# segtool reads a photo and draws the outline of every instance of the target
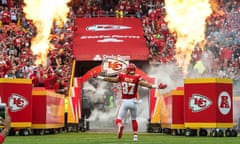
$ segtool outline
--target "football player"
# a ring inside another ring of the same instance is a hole
[[[122,120],[129,110],[131,115],[133,133],[134,133],[133,137],[133,141],[138,141],[138,123],[136,119],[137,117],[137,110],[138,96],[137,94],[138,90],[138,86],[141,86],[149,88],[155,88],[164,89],[168,86],[166,84],[160,83],[159,85],[155,85],[147,82],[138,74],[136,74],[136,68],[135,64],[131,63],[127,66],[126,71],[127,72],[121,72],[115,77],[106,77],[99,75],[96,73],[93,74],[93,77],[99,79],[110,82],[116,83],[120,82],[122,94],[121,99],[121,104],[118,111],[117,117],[115,122],[118,127],[118,138],[120,139],[122,136],[124,127],[122,121]]]

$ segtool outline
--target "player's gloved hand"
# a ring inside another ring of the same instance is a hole
[[[162,83],[161,82],[158,86],[159,89],[163,89],[167,88],[167,85]]]

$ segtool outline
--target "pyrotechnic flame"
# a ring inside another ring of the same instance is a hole
[[[24,0],[25,7],[24,8],[24,13],[26,14],[26,18],[32,20],[37,29],[37,33],[36,37],[34,37],[31,43],[31,49],[33,52],[33,54],[38,56],[36,62],[34,63],[39,64],[46,65],[47,57],[48,50],[52,48],[53,47],[50,43],[51,37],[51,30],[53,26],[54,23],[60,27],[62,27],[64,23],[67,19],[67,15],[69,11],[67,4],[71,0]]]
[[[165,0],[165,6],[167,15],[166,16],[165,21],[168,22],[168,26],[171,32],[176,32],[177,36],[176,49],[176,53],[175,57],[179,66],[182,68],[184,73],[186,74],[190,63],[192,51],[193,51],[195,46],[199,43],[203,42],[205,38],[205,20],[212,12],[211,7],[208,1],[209,0]]]

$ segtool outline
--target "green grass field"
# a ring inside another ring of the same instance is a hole
[[[64,133],[48,135],[38,136],[8,136],[4,143],[5,144],[129,144],[133,143],[144,144],[239,144],[240,142],[240,138],[238,137],[209,137],[211,136],[204,137],[194,136],[196,137],[177,136],[173,136],[160,133],[140,133],[139,136],[139,141],[137,142],[133,142],[132,139],[132,133],[128,132],[129,133],[124,133],[122,139],[117,139],[117,137],[116,133],[112,133],[84,132],[75,132],[71,133]]]

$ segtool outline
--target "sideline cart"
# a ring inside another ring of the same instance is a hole
[[[161,126],[163,130],[164,133],[168,133],[172,135],[182,135],[184,132],[184,110],[183,112],[184,104],[184,91],[182,87],[179,87],[175,90],[171,90],[170,92],[163,95],[161,101],[161,110],[160,114],[161,120]]]
[[[20,135],[29,135],[32,122],[32,81],[29,79],[18,79],[0,78],[0,94],[1,100],[2,102],[7,104],[9,111],[10,116],[11,114],[11,127],[12,127],[9,133],[9,135],[15,135],[18,130]]]
[[[32,105],[33,110],[32,119],[32,124],[33,134],[42,135],[45,133],[57,133],[61,131],[64,126],[64,99],[64,95],[58,94],[56,93],[52,90],[47,90],[44,88],[33,88],[32,95],[33,96],[32,101],[33,107]]]
[[[225,135],[226,137],[232,136],[236,136],[237,134],[236,130],[233,129],[233,110],[232,87],[232,80],[223,78],[194,78],[190,79],[184,79],[184,96],[185,94],[184,101],[185,105],[184,106],[184,115],[185,119],[184,121],[184,125],[186,129],[186,136],[193,135],[197,135],[197,132],[201,136],[206,136],[208,133],[207,129],[211,129],[210,136],[218,136],[220,137]]]

